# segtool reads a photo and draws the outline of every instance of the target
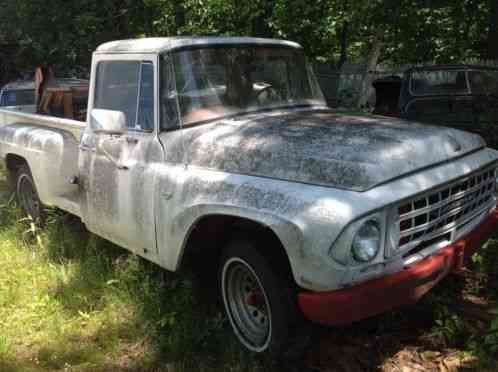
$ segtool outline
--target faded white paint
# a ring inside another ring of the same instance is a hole
[[[397,254],[386,259],[383,254],[368,265],[342,265],[331,258],[330,251],[344,244],[345,238],[362,218],[375,214],[381,218],[384,235],[389,233],[388,215],[401,201],[450,182],[498,161],[498,152],[484,147],[484,141],[477,136],[445,128],[426,127],[379,117],[342,115],[320,107],[280,110],[265,114],[254,113],[239,121],[232,120],[158,133],[158,71],[159,55],[169,48],[228,41],[210,39],[164,39],[118,42],[102,46],[94,56],[88,113],[93,108],[96,64],[103,60],[146,60],[154,63],[156,88],[155,130],[151,133],[132,132],[119,136],[97,133],[84,123],[0,109],[0,158],[5,161],[10,153],[24,158],[30,166],[42,201],[79,216],[90,230],[170,270],[178,269],[189,232],[201,218],[212,215],[227,215],[245,218],[269,227],[281,241],[288,255],[296,282],[300,287],[318,291],[331,290],[402,269],[408,261]],[[281,43],[269,40],[229,39],[231,43]],[[75,175],[79,180],[79,186],[68,183]],[[471,227],[475,227],[484,217],[480,216]]]

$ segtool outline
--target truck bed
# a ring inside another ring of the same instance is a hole
[[[45,115],[35,114],[22,111],[19,108],[14,107],[8,108],[0,109],[0,126],[18,123],[35,125],[42,127],[47,127],[64,130],[72,133],[78,141],[80,139],[86,124],[85,122],[61,118]]]
[[[78,186],[71,184],[69,180],[78,175],[78,159],[79,145],[86,123],[78,121],[20,111],[18,107],[0,108],[0,156],[6,161],[9,155],[16,156],[25,160],[30,169],[35,181],[40,199],[45,205],[54,206],[76,215],[80,216],[79,193]]]

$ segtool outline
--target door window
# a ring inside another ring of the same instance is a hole
[[[98,109],[116,110],[125,113],[127,126],[131,130],[148,131],[152,131],[154,126],[154,71],[152,62],[128,61],[105,61],[99,63],[97,67],[96,89],[95,96],[94,107]]]
[[[137,118],[134,129],[148,131],[152,131],[154,127],[154,71],[152,63],[142,63],[141,65],[139,98],[137,111]]]

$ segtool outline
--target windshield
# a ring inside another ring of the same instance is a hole
[[[498,71],[491,70],[487,71],[472,70],[468,72],[468,76],[471,90],[473,94],[498,95]]]
[[[163,74],[163,86],[172,85],[164,78],[174,74],[176,85],[176,94],[168,93],[169,101],[173,95],[177,97],[182,123],[186,125],[252,111],[285,106],[312,105],[325,105],[323,96],[312,71],[302,51],[288,48],[260,46],[246,46],[242,47],[210,47],[176,52],[172,54],[173,70],[170,74]]]
[[[469,92],[466,76],[466,72],[462,70],[433,70],[429,71],[416,71],[411,74],[410,88],[413,95],[440,95],[463,94],[468,94]]]
[[[14,106],[35,105],[35,95],[34,90],[6,90],[2,92],[0,103],[0,106]]]

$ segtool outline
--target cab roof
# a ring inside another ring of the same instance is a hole
[[[494,71],[498,70],[498,66],[477,65],[467,64],[442,64],[440,65],[421,65],[410,68],[405,72],[424,71],[429,71],[450,70],[490,70]]]
[[[277,46],[300,49],[300,45],[294,42],[282,40],[246,37],[198,37],[184,36],[182,37],[172,37],[148,38],[121,40],[104,43],[97,48],[96,53],[100,54],[119,53],[158,53],[170,51],[183,48],[198,47],[214,45],[239,45],[243,44],[250,45],[264,45]]]

